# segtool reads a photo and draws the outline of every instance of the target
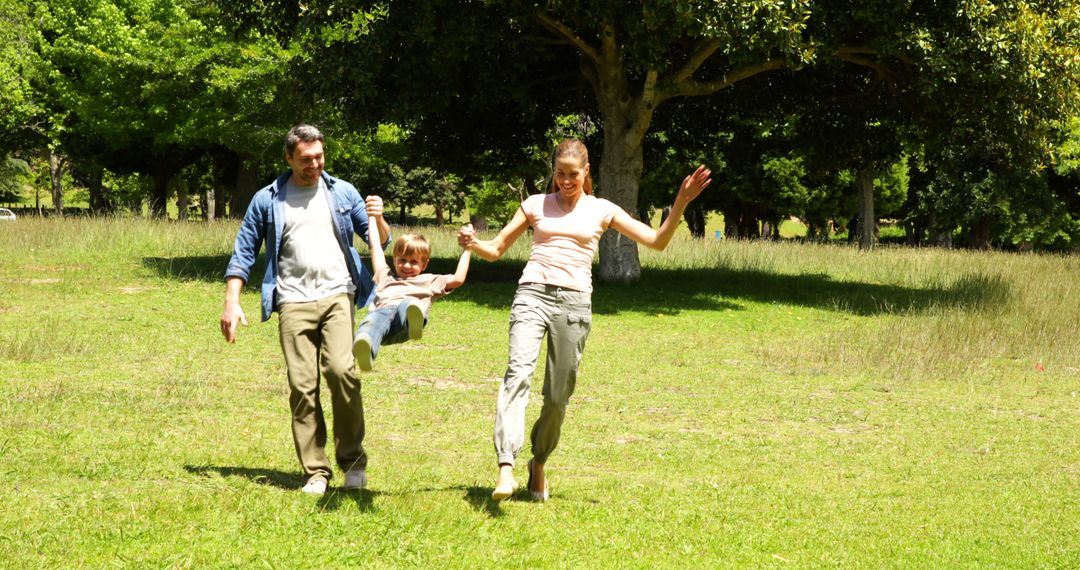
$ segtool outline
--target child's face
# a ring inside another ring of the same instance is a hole
[[[409,278],[414,277],[420,274],[425,270],[428,263],[428,259],[413,255],[406,255],[408,256],[394,257],[394,263],[397,276],[403,278]]]

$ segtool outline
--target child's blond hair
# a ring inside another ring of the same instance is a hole
[[[430,259],[430,254],[431,250],[429,242],[423,235],[417,234],[403,234],[394,243],[392,254],[394,258],[413,256],[417,257],[426,261]]]

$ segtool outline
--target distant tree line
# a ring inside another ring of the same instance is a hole
[[[589,144],[599,193],[644,219],[670,202],[679,181],[695,162],[712,166],[715,185],[685,216],[690,229],[702,236],[707,213],[722,212],[728,237],[776,238],[781,221],[795,215],[807,225],[810,239],[826,239],[845,230],[865,248],[873,247],[878,220],[896,220],[910,244],[1069,251],[1080,245],[1080,0],[902,2],[875,0],[867,3],[734,1],[565,2],[418,0],[367,1],[295,0],[0,0],[0,203],[29,202],[62,213],[66,198],[87,203],[93,212],[136,211],[162,217],[173,203],[181,218],[241,216],[253,192],[282,168],[280,136],[297,121],[317,124],[328,133],[328,170],[384,197],[401,220],[420,204],[432,207],[438,222],[464,210],[498,224],[506,221],[524,196],[544,190],[551,143],[563,136],[580,136]],[[639,268],[633,244],[606,236],[601,246],[601,278],[632,281]]]

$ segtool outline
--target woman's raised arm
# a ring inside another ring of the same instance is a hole
[[[704,189],[711,184],[711,171],[702,165],[684,179],[674,203],[668,216],[657,230],[653,230],[650,226],[631,217],[625,211],[621,210],[613,217],[610,227],[639,243],[648,247],[659,250],[665,249],[672,237],[688,204],[699,196]]]

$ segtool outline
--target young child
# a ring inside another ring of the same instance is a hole
[[[424,236],[417,234],[405,234],[395,241],[392,252],[396,276],[392,274],[386,263],[377,224],[371,223],[368,228],[375,290],[374,306],[365,317],[357,329],[353,349],[356,364],[362,371],[371,371],[381,344],[391,344],[420,339],[433,301],[444,296],[464,283],[470,264],[470,252],[466,249],[460,257],[455,273],[451,275],[439,275],[424,273],[430,258],[430,245]]]

